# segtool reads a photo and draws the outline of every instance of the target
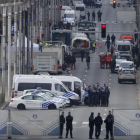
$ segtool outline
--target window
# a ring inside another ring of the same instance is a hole
[[[34,96],[34,100],[42,100],[43,101],[45,99],[39,96]]]
[[[36,89],[37,87],[41,87],[42,89],[51,90],[52,84],[50,83],[19,83],[18,86],[18,90],[16,91],[21,91],[29,89]]]
[[[131,70],[123,70],[123,74],[133,74],[133,71]]]
[[[81,83],[79,82],[74,82],[74,87],[78,86],[79,88],[80,90],[81,88]]]
[[[64,17],[67,18],[74,18],[74,14],[65,14]]]
[[[76,10],[84,11],[84,7],[76,7]]]
[[[63,86],[59,84],[55,84],[55,90],[58,91],[66,93],[67,92]]]
[[[22,99],[27,100],[33,100],[33,96],[32,95],[28,95],[23,97],[22,98]]]
[[[118,51],[130,51],[130,45],[118,45]]]
[[[121,62],[120,67],[133,67],[134,66],[133,63],[122,63]]]
[[[66,82],[62,81],[62,82],[67,88],[71,88],[72,87],[72,83],[70,82]]]

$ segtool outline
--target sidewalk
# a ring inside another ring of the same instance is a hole
[[[138,79],[137,83],[138,81],[137,87],[138,99],[139,107],[140,109],[140,70],[137,70]]]

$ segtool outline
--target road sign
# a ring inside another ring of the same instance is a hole
[[[50,57],[53,59],[55,59],[55,56]]]
[[[14,25],[11,25],[11,34],[14,34]]]
[[[32,57],[35,59],[38,57],[35,55]]]

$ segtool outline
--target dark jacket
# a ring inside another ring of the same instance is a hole
[[[75,88],[74,91],[76,93],[80,96],[81,96],[81,92],[79,88]]]
[[[92,126],[94,126],[94,117],[91,115],[89,118],[89,127]]]
[[[111,37],[112,41],[115,41],[116,38],[113,34]]]
[[[105,124],[106,122],[106,128],[112,128],[114,123],[114,116],[112,115],[108,115],[104,121]]]
[[[108,94],[110,94],[110,90],[108,89],[106,89],[106,94],[110,95]]]
[[[84,57],[85,53],[84,49],[83,51],[82,49],[81,52],[80,52],[82,57]]]
[[[76,62],[76,60],[75,56],[72,56],[71,58],[71,62],[74,63]]]
[[[108,34],[107,39],[108,40],[110,40],[110,36]]]
[[[90,56],[87,56],[86,58],[86,62],[90,62]]]
[[[97,15],[100,17],[101,17],[102,13],[101,11],[98,11]]]
[[[106,45],[108,46],[106,47],[110,47],[110,40],[107,40],[105,44]]]
[[[60,124],[64,124],[65,122],[65,118],[62,114],[60,117]]]
[[[96,118],[95,116],[95,126],[101,126],[103,123],[102,117],[101,116],[97,116]]]
[[[92,15],[92,17],[95,17],[95,12],[93,10]]]
[[[68,64],[72,63],[71,59],[71,55],[68,55],[66,61]]]
[[[69,115],[66,117],[66,123],[67,121],[66,125],[68,126],[72,126],[73,117]]]

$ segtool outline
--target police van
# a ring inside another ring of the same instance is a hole
[[[68,90],[66,86],[59,80],[55,78],[47,76],[45,76],[41,75],[37,77],[32,77],[31,75],[31,77],[27,75],[27,77],[23,76],[25,77],[19,76],[21,77],[16,77],[14,83],[14,96],[21,96],[24,90],[31,89],[36,89],[37,87],[41,87],[43,89],[49,90],[53,92],[57,93],[58,96],[62,96],[66,97],[70,99],[70,104],[72,105],[76,105],[80,104],[79,95],[73,92]]]

